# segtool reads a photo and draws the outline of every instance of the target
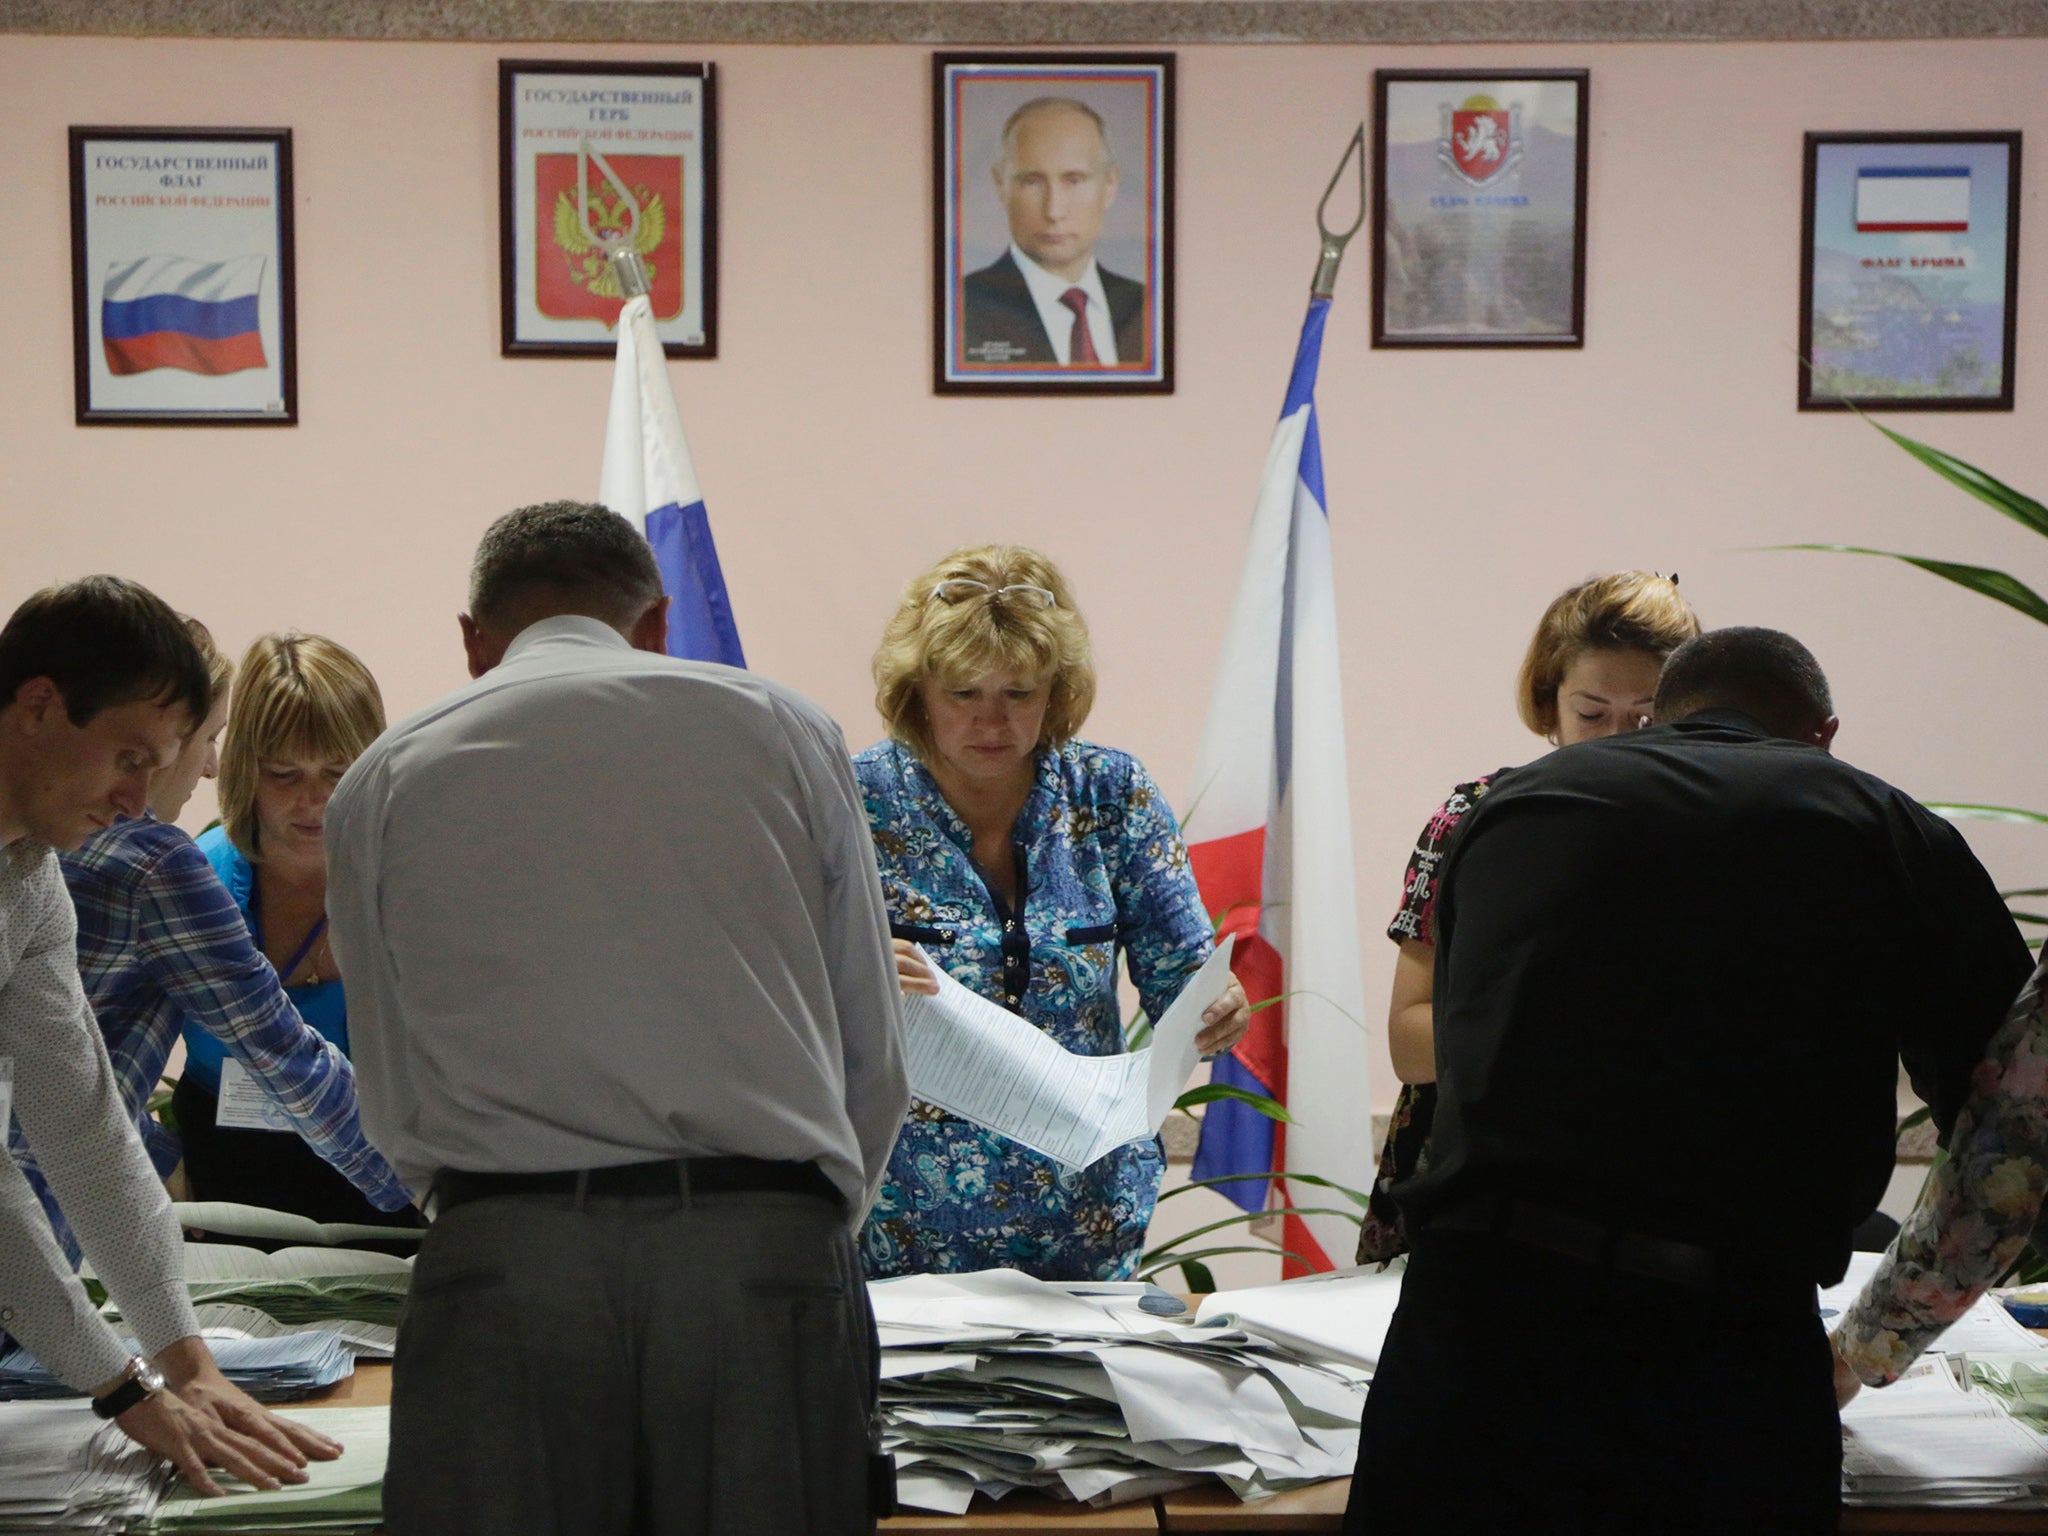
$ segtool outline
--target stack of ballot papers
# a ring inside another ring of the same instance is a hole
[[[382,1487],[389,1440],[389,1409],[380,1407],[285,1410],[283,1416],[298,1420],[343,1444],[343,1454],[334,1462],[308,1462],[306,1483],[261,1492],[220,1473],[214,1475],[226,1496],[202,1498],[181,1481],[171,1488],[147,1529],[159,1532],[370,1532],[381,1526]]]
[[[1985,1379],[1977,1365],[1964,1366],[1963,1358],[1930,1351],[1891,1387],[1860,1392],[1843,1411],[1843,1503],[1869,1506],[2048,1508],[2048,1439],[2008,1411],[2010,1403],[1988,1385],[1969,1386]]]
[[[285,1401],[304,1397],[353,1375],[355,1355],[333,1330],[312,1330],[265,1338],[210,1337],[207,1343],[225,1378],[259,1401]],[[16,1345],[0,1356],[0,1401],[48,1399],[83,1395],[62,1383],[21,1346]],[[124,1347],[131,1353],[141,1352],[132,1339]]]
[[[130,1529],[145,1521],[156,1507],[163,1479],[157,1458],[127,1439],[118,1427],[94,1417],[85,1401],[59,1403],[12,1403],[0,1405],[0,1532],[110,1533]]]
[[[1200,1323],[1235,1327],[1312,1360],[1355,1367],[1369,1373],[1375,1368],[1400,1297],[1405,1258],[1388,1267],[1366,1266],[1313,1275],[1272,1285],[1214,1293],[1203,1300],[1196,1318]]]
[[[290,1248],[269,1254],[233,1244],[186,1243],[184,1253],[187,1284],[195,1307],[214,1305],[246,1309],[287,1328],[324,1327],[338,1331],[357,1354],[388,1355],[411,1276],[412,1260],[373,1252],[310,1247]],[[244,1337],[267,1337],[266,1325],[249,1322],[245,1313],[202,1314],[202,1328],[211,1314],[217,1327],[240,1330]],[[101,1309],[109,1318],[118,1319],[118,1309],[111,1303]]]
[[[1308,1359],[1284,1346],[1227,1326],[1161,1316],[1144,1305],[1162,1294],[1147,1286],[1054,1285],[1007,1269],[962,1275],[910,1276],[869,1285],[880,1337],[884,1447],[896,1461],[900,1502],[916,1508],[963,1514],[976,1491],[997,1499],[1018,1487],[1100,1504],[1119,1503],[1218,1479],[1246,1499],[1351,1472],[1368,1373],[1348,1363]]]

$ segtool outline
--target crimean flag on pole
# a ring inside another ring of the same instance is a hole
[[[654,552],[670,604],[668,647],[670,655],[740,667],[746,666],[700,488],[666,368],[666,359],[647,295],[630,298],[620,314],[615,368],[599,494],[600,503],[642,528]]]
[[[1284,1177],[1222,1185],[1218,1189],[1245,1208],[1346,1206],[1344,1197],[1283,1179],[1289,1169],[1365,1190],[1373,1173],[1366,1044],[1330,537],[1314,392],[1329,299],[1312,297],[1284,404],[1263,473],[1236,598],[1199,748],[1188,817],[1191,861],[1207,907],[1238,940],[1233,967],[1253,1003],[1283,999],[1256,1012],[1246,1038],[1212,1068],[1212,1081],[1260,1093],[1284,1104],[1295,1124],[1272,1122],[1244,1103],[1221,1099],[1206,1106],[1196,1178],[1277,1171]],[[1356,1227],[1336,1216],[1286,1217],[1282,1225],[1289,1275],[1350,1263]]]

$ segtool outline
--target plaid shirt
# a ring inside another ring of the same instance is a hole
[[[121,821],[60,860],[77,911],[79,968],[126,1103],[159,1174],[171,1172],[182,1154],[175,1137],[147,1114],[147,1102],[185,1022],[194,1022],[220,1039],[267,1095],[289,1114],[303,1139],[381,1209],[399,1210],[412,1198],[380,1154],[362,1137],[352,1072],[346,1057],[301,1020],[269,963],[255,948],[240,909],[188,835],[174,826],[142,818]],[[76,1264],[80,1249],[17,1127],[11,1131],[9,1148],[44,1204],[60,1242]]]

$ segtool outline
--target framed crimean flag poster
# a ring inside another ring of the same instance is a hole
[[[2020,132],[1942,132],[1814,133],[1806,134],[1798,391],[1799,409],[2013,410],[2020,198]]]
[[[665,351],[671,358],[716,356],[716,126],[714,65],[703,63],[612,64],[501,60],[499,67],[502,352],[506,355],[612,355],[624,299],[607,261],[607,246],[622,239],[638,252],[648,272],[652,308]]]
[[[73,127],[69,131],[75,410],[80,425],[294,425],[297,419],[291,134],[289,129]]]

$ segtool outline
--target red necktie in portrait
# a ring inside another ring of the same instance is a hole
[[[1086,318],[1088,295],[1078,286],[1066,290],[1059,300],[1074,313],[1074,318],[1070,334],[1069,365],[1099,365],[1100,359],[1095,349]]]

